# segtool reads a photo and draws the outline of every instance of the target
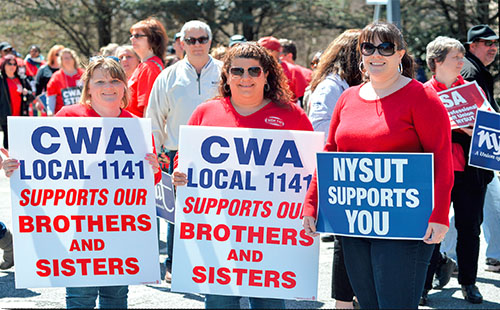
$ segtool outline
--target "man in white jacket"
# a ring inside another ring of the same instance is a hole
[[[152,120],[152,130],[158,154],[164,158],[164,170],[171,173],[173,169],[173,161],[178,148],[179,136],[179,125],[186,125],[194,109],[203,102],[216,96],[221,72],[222,62],[212,58],[209,53],[212,37],[211,28],[205,23],[194,19],[184,24],[181,30],[181,43],[186,53],[186,57],[162,71],[155,81],[149,99],[149,103],[145,115]],[[174,225],[169,223],[167,233],[167,252],[168,256],[166,262],[167,271],[165,278],[166,282],[171,282],[171,271]]]

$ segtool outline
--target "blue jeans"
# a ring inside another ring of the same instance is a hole
[[[341,237],[344,253],[345,264],[350,281],[361,307],[365,309],[417,309],[423,290],[427,270],[434,246],[426,244],[419,240],[398,240],[363,238],[346,237]]]
[[[66,287],[66,305],[67,309],[95,309],[97,296],[99,296],[99,309],[127,309],[127,302],[128,286],[101,286],[99,287]]]
[[[205,297],[205,309],[240,309],[240,300],[243,296],[236,296],[214,295],[207,294]],[[261,298],[249,297],[250,307],[252,309],[285,309],[285,303],[283,299]]]
[[[4,236],[7,230],[6,225],[2,222],[0,220],[0,238],[1,240]]]

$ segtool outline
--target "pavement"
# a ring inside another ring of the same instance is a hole
[[[429,294],[429,305],[421,309],[500,309],[500,273],[486,272],[484,267],[486,243],[481,235],[481,252],[477,285],[484,297],[484,302],[480,304],[470,304],[463,299],[457,280],[454,276],[444,290],[432,290]],[[65,288],[47,288],[15,289],[15,267],[5,271],[0,270],[0,309],[35,308],[65,308]],[[163,282],[157,285],[139,285],[129,286],[128,308],[204,308],[203,296],[198,294],[177,293],[171,292],[169,284]],[[286,301],[286,307],[290,309],[329,309],[334,308],[334,300],[330,297],[331,285],[331,275],[333,251],[333,243],[321,243],[320,253],[319,284],[318,301]],[[8,227],[12,227],[10,189],[9,181],[1,171],[0,174],[0,218]],[[166,224],[161,220],[160,229],[160,247],[165,246]],[[242,308],[249,308],[247,300],[242,298]],[[165,255],[160,255],[159,262],[165,261]],[[163,275],[166,269],[162,268]]]

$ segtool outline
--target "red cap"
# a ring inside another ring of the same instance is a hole
[[[280,52],[281,48],[281,44],[279,42],[277,38],[270,36],[266,36],[268,37],[263,37],[258,40],[258,44],[263,47],[269,50],[276,51]]]

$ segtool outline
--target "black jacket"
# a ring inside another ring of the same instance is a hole
[[[0,125],[7,126],[7,117],[12,115],[10,95],[7,81],[7,77],[0,73]],[[24,96],[23,94],[21,97],[21,116],[28,116],[28,109],[29,105],[35,97],[31,94]],[[27,89],[31,92],[31,87],[27,79],[18,77],[21,82],[22,86]]]
[[[494,98],[493,89],[494,81],[492,76],[480,60],[474,55],[467,50],[464,61],[464,65],[461,71],[461,74],[465,80],[470,81],[476,81],[486,94],[488,100],[492,107],[496,112],[500,112],[500,107]]]

